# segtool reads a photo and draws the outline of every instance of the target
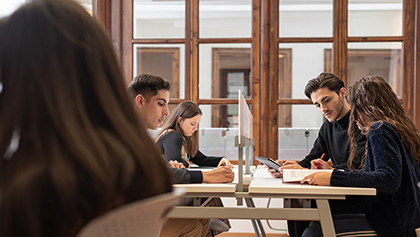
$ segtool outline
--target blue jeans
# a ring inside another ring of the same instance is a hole
[[[347,236],[377,236],[374,230],[367,220],[364,214],[336,214],[338,215],[333,215],[333,219],[335,231],[338,236],[346,236],[346,234],[350,234]],[[319,221],[312,221],[307,229],[303,232],[302,237],[319,237],[323,236],[321,228]]]

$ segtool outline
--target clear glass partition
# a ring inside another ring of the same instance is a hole
[[[403,0],[349,0],[348,11],[348,34],[350,37],[355,36],[403,36],[403,17],[402,13],[403,7]]]
[[[279,0],[279,31],[280,37],[333,37],[333,0],[315,0],[307,1],[285,0]]]
[[[133,34],[134,38],[185,38],[185,1],[179,0],[161,0],[157,1],[145,0],[134,0],[133,5],[133,28],[134,26]]]
[[[199,24],[200,28],[199,35],[200,38],[250,38],[252,33],[252,0],[199,0]]]

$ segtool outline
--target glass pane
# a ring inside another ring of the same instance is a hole
[[[199,129],[199,147],[202,152],[207,155],[221,156],[225,156],[229,159],[233,160],[237,160],[238,148],[235,147],[235,138],[238,134],[238,120],[237,122],[238,114],[238,105],[199,105],[203,113]]]
[[[280,0],[279,11],[279,31],[280,37],[333,37],[333,0],[315,0],[307,1],[285,0]]]
[[[224,38],[251,37],[252,33],[252,0],[222,0],[210,1],[199,1],[199,38]]]
[[[251,94],[251,44],[201,44],[199,47],[199,96],[201,99],[216,98],[238,98],[238,90],[240,88],[245,98],[250,98]]]
[[[381,42],[377,43],[348,43],[348,67],[347,74],[348,78],[347,85],[349,86],[353,85],[355,81],[359,80],[362,76],[377,75],[382,76],[391,86],[394,90],[397,96],[401,97],[402,85],[402,43],[396,42],[384,43]]]
[[[225,104],[219,105],[199,105],[203,113],[202,120],[200,124],[200,128],[203,127],[209,127],[216,128],[214,127],[233,128],[238,128],[238,104]]]
[[[185,38],[185,1],[179,0],[161,0],[157,1],[145,0],[134,0],[133,12],[134,10],[133,23],[134,30],[133,34],[134,38]]]
[[[278,105],[279,113],[279,130],[278,149],[279,147],[278,156],[280,160],[302,160],[309,152],[312,147],[314,142],[318,135],[318,131],[324,120],[323,116],[314,105]],[[291,127],[285,127],[281,125],[281,121],[291,120]]]
[[[77,2],[81,5],[87,10],[85,11],[88,11],[90,15],[93,15],[93,5],[92,0],[76,0],[76,2]]]
[[[304,88],[309,80],[318,76],[322,72],[327,70],[327,66],[331,64],[331,58],[328,58],[325,51],[332,48],[332,43],[285,43],[279,45],[279,82],[278,80],[279,93],[278,98],[281,99],[285,98],[302,99],[307,99],[304,93]]]
[[[403,30],[403,16],[402,12],[403,6],[403,0],[349,0],[348,13],[348,36],[402,36]]]
[[[8,15],[12,14],[15,10],[23,4],[25,3],[25,0],[10,0],[6,1],[0,1],[0,18],[1,18]]]
[[[144,73],[159,75],[165,78],[171,82],[170,98],[184,98],[185,79],[185,68],[184,64],[185,60],[185,47],[181,44],[135,44],[133,52],[133,75],[137,75]]]

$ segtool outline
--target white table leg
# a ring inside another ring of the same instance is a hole
[[[316,200],[318,210],[320,218],[320,222],[323,234],[326,237],[334,237],[336,236],[332,218],[330,208],[328,201],[329,200]]]

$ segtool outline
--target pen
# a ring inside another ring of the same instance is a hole
[[[320,159],[323,160],[323,159],[325,155],[325,153],[323,153]],[[316,167],[318,170],[318,168],[320,164],[319,162]]]

